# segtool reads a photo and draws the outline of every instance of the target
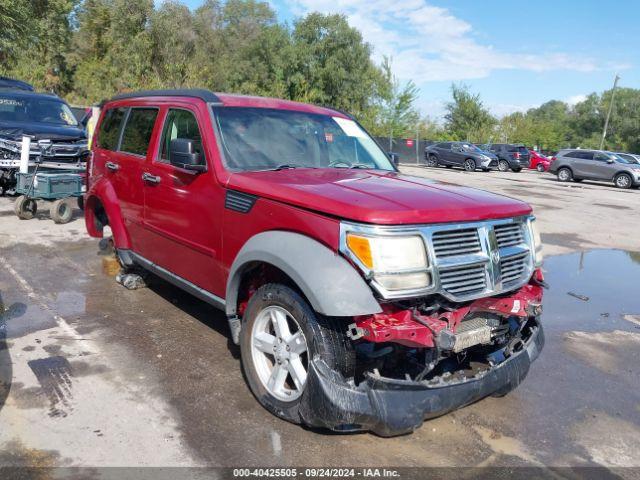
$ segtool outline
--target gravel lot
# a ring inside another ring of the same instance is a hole
[[[0,340],[0,403],[7,398],[0,412],[0,466],[21,465],[94,467],[107,466],[531,466],[569,466],[640,467],[640,299],[640,190],[624,191],[596,183],[560,184],[551,175],[534,172],[490,173],[403,167],[405,173],[486,189],[530,202],[538,218],[547,254],[545,269],[551,288],[546,297],[544,318],[547,345],[524,383],[507,397],[487,399],[425,424],[412,435],[387,440],[368,434],[338,435],[302,428],[276,419],[258,405],[243,381],[237,348],[230,343],[223,314],[156,278],[147,289],[127,291],[105,273],[104,257],[98,254],[97,241],[87,237],[79,210],[70,224],[54,225],[45,211],[32,221],[19,221],[13,214],[11,198],[0,198],[0,308],[4,307],[0,331],[6,330],[6,346]],[[589,297],[587,301],[568,295],[567,291]],[[615,470],[624,477],[635,470]]]

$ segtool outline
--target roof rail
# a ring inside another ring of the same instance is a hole
[[[117,95],[106,102],[133,98],[148,97],[164,97],[177,96],[197,98],[209,103],[220,103],[221,101],[217,95],[210,91],[205,89],[172,89],[168,90],[151,90],[132,92]]]

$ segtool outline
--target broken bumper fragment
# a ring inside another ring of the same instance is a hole
[[[371,431],[381,436],[394,436],[409,433],[419,427],[425,419],[437,417],[491,395],[501,396],[516,388],[526,376],[532,363],[538,356],[544,345],[544,333],[538,317],[531,317],[528,337],[523,339],[522,349],[505,358],[505,348],[491,352],[488,367],[473,377],[460,380],[440,381],[436,383],[425,381],[401,380],[381,377],[370,373],[359,385],[345,381],[343,377],[329,368],[325,363],[317,359],[311,362],[301,412],[304,423],[310,426],[328,428],[335,431]]]

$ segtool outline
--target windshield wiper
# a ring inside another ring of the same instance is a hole
[[[353,163],[355,164],[351,164],[349,168],[352,169],[377,169],[377,167],[366,164],[360,163]]]

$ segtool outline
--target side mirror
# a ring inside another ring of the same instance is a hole
[[[614,163],[614,159],[608,158],[607,161],[608,164],[612,164]]]
[[[177,138],[170,141],[169,156],[170,164],[176,167],[198,172],[202,172],[206,171],[206,166],[202,161],[201,155],[195,151],[195,143],[192,139]]]
[[[397,166],[399,162],[399,156],[397,153],[389,152],[388,151],[388,155],[393,164]]]

